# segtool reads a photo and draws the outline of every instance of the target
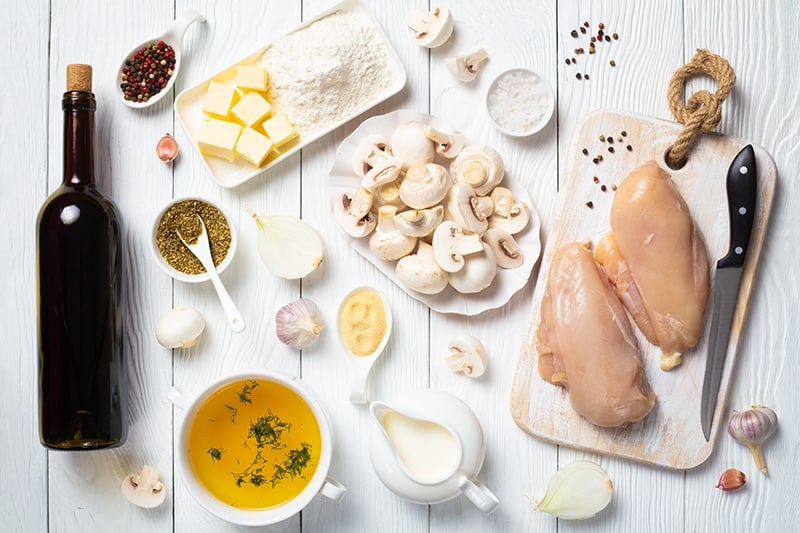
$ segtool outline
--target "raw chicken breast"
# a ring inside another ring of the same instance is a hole
[[[645,378],[637,342],[624,308],[600,267],[595,263],[588,247],[578,243],[569,243],[554,253],[541,306],[541,317],[536,333],[536,346],[539,353],[538,368],[540,376],[547,381],[567,388],[572,408],[591,423],[605,427],[615,427],[644,418],[654,406],[655,396]]]
[[[705,309],[709,292],[709,265],[704,241],[693,222],[687,206],[668,174],[651,161],[633,170],[620,184],[612,204],[610,221],[612,230],[598,245],[595,258],[602,265],[626,307],[647,339],[661,347],[662,354],[660,365],[663,370],[669,370],[680,364],[683,350],[696,345],[702,331]]]

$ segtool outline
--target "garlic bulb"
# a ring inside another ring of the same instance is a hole
[[[767,406],[753,405],[750,409],[742,411],[734,410],[728,422],[728,431],[735,439],[749,448],[757,466],[766,476],[768,472],[765,463],[761,446],[777,429],[777,414]]]
[[[258,227],[258,234],[257,243],[259,255],[266,266],[277,276],[287,279],[298,279],[307,275],[317,268],[323,259],[323,247],[320,235],[309,225],[300,219],[289,215],[261,216],[245,205],[245,210],[252,216]]]
[[[723,472],[716,486],[718,488],[724,491],[732,491],[740,488],[746,483],[746,477],[744,473],[734,468],[729,468]]]
[[[285,344],[301,350],[308,348],[317,342],[323,326],[322,316],[316,304],[310,299],[301,298],[281,307],[276,314],[276,334],[279,340]]]
[[[593,517],[605,508],[612,500],[613,486],[612,482],[604,470],[596,463],[589,461],[575,461],[562,468],[549,480],[545,494],[536,506],[537,510],[550,514],[562,519],[585,519]]]

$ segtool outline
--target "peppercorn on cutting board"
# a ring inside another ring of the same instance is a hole
[[[659,369],[660,349],[648,342],[635,327],[647,378],[657,397],[655,407],[644,420],[621,428],[600,428],[589,423],[571,408],[568,393],[538,376],[535,335],[551,257],[555,249],[568,242],[594,240],[610,229],[609,215],[615,187],[634,167],[653,159],[669,173],[683,196],[705,241],[711,269],[712,292],[715,263],[727,250],[729,238],[726,188],[726,173],[735,155],[748,143],[744,140],[713,134],[704,135],[691,153],[688,163],[680,171],[669,170],[663,155],[682,128],[676,123],[622,112],[598,111],[585,116],[580,122],[566,155],[559,194],[546,242],[541,274],[534,292],[532,318],[519,357],[512,389],[511,409],[514,420],[525,431],[548,442],[597,453],[617,456],[668,468],[687,469],[700,465],[709,457],[728,415],[726,401],[756,269],[761,253],[776,183],[776,167],[770,155],[763,148],[755,147],[759,187],[756,216],[740,289],[710,441],[706,442],[700,425],[700,403],[708,343],[709,320],[697,346],[685,352],[682,364],[668,373]],[[758,354],[744,353],[741,357],[754,357]]]

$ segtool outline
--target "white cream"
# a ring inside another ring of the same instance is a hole
[[[448,429],[441,425],[432,422],[415,419],[391,410],[385,413],[381,421],[384,428],[395,448],[408,473],[417,481],[421,483],[437,483],[451,475],[460,460],[459,446],[455,438]]]

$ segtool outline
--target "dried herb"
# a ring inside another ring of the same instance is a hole
[[[156,244],[162,256],[171,267],[181,272],[192,275],[205,273],[205,269],[200,262],[188,248],[181,241],[177,231],[189,242],[194,242],[200,233],[201,227],[199,215],[206,227],[212,256],[215,265],[219,265],[225,258],[230,248],[232,237],[231,230],[223,213],[213,206],[200,200],[184,200],[169,207],[161,217],[156,233]]]
[[[238,413],[238,409],[234,407],[227,404],[223,405],[226,409],[231,415],[231,422],[236,425],[236,421],[235,419]]]
[[[311,445],[305,442],[301,442],[301,448],[290,450],[286,455],[286,459],[280,464],[273,465],[274,472],[270,481],[273,487],[280,481],[284,479],[288,476],[292,479],[296,477],[302,477],[303,471],[311,460]]]
[[[251,396],[254,389],[258,387],[259,383],[255,380],[248,380],[243,387],[242,391],[237,394],[240,402],[243,403],[251,404],[252,402]]]
[[[260,486],[266,480],[263,474],[263,470],[266,466],[268,461],[262,456],[259,450],[250,465],[243,471],[238,473],[234,472],[231,473],[235,481],[237,487],[241,487],[244,484],[249,482],[255,486]]]
[[[281,437],[284,431],[291,431],[291,423],[284,422],[269,410],[266,415],[258,418],[255,422],[251,422],[247,438],[254,438],[259,449],[268,445],[273,449],[280,449],[286,447],[281,441]]]
[[[207,451],[207,452],[210,456],[212,461],[212,463],[218,460],[221,460],[223,452],[225,452],[225,448],[220,448],[210,447]]]

